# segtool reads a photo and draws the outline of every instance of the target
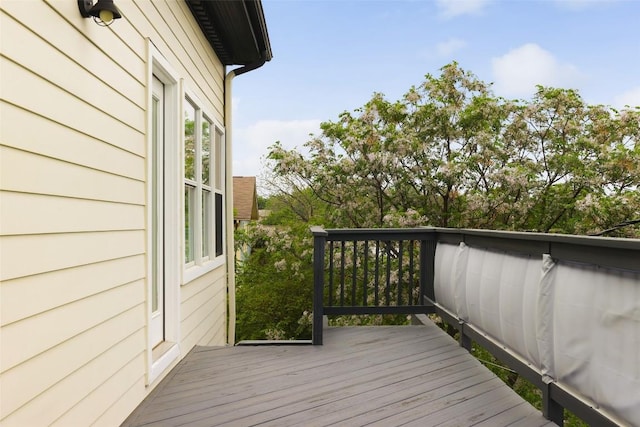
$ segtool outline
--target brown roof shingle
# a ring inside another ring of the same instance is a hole
[[[257,200],[256,177],[233,177],[233,194],[234,220],[256,220],[259,218],[258,213]]]

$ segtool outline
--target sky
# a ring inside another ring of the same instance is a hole
[[[411,87],[421,85],[426,74],[440,76],[440,68],[454,60],[464,69],[473,73],[484,82],[493,83],[493,94],[512,99],[530,99],[538,85],[577,89],[587,103],[610,105],[621,109],[624,105],[640,106],[640,0],[262,0],[273,56],[263,67],[235,78],[233,84],[233,175],[238,176],[258,176],[258,186],[265,169],[265,158],[269,146],[279,140],[286,148],[297,148],[304,152],[303,145],[311,134],[320,135],[320,122],[336,121],[341,112],[354,110],[364,105],[376,91],[392,101],[400,99]]]

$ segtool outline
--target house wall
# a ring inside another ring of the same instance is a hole
[[[223,123],[223,87],[224,69],[198,28],[186,4],[180,1],[116,0],[124,16],[105,29],[80,16],[76,1],[4,0],[0,4],[0,250],[0,425],[119,425],[177,361],[148,385],[147,304],[148,287],[147,236],[147,131],[149,87],[149,39],[179,76],[183,87],[196,95],[219,123]],[[226,274],[224,265],[186,284],[172,284],[179,288],[179,339],[180,359],[195,345],[223,345],[226,340]]]

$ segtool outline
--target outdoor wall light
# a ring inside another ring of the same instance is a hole
[[[81,15],[85,18],[92,16],[94,20],[98,25],[107,26],[111,24],[114,20],[122,17],[120,12],[113,2],[113,0],[98,0],[94,6],[93,0],[77,0]]]

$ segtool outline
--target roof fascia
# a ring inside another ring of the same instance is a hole
[[[272,53],[263,8],[260,0],[244,0],[230,1],[208,0],[185,0],[206,38],[224,65],[240,65],[245,66],[257,63],[263,63],[272,59]]]

